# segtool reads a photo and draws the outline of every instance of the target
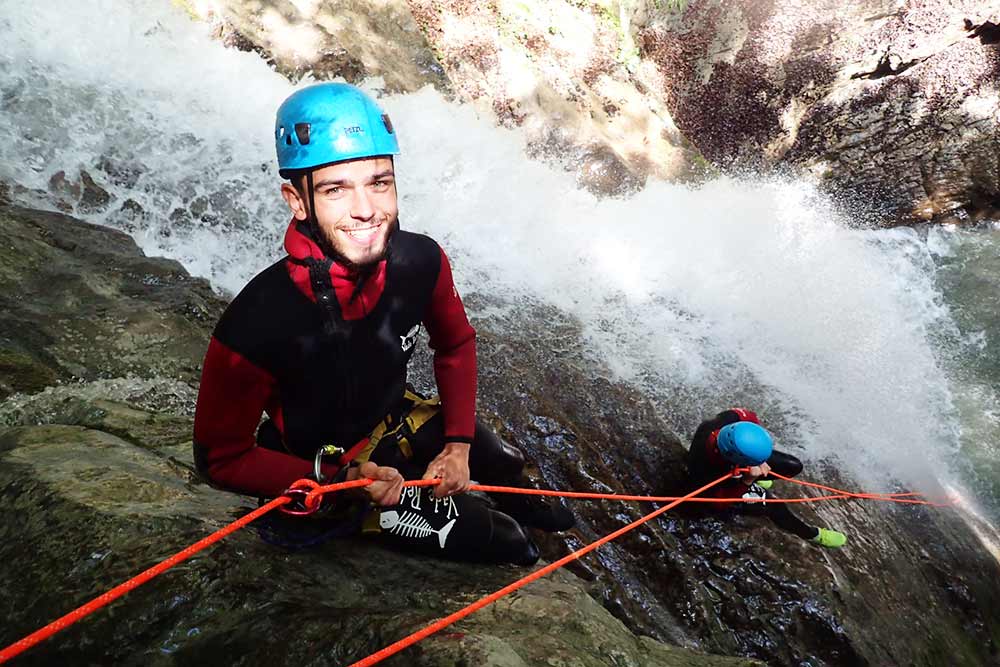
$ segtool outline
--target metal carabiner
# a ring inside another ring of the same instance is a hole
[[[333,456],[342,455],[346,452],[343,448],[333,445],[326,445],[318,448],[314,459],[314,476],[317,482],[321,484],[325,482],[322,472],[322,459],[326,456]]]
[[[322,496],[313,496],[314,499],[310,505],[310,494],[321,485],[311,480],[304,479],[298,481],[291,487],[285,490],[282,495],[290,498],[291,502],[281,506],[279,509],[284,513],[296,516],[304,516],[312,514],[318,510],[322,503]],[[300,483],[305,486],[299,486]]]

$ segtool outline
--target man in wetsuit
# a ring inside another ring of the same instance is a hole
[[[773,471],[786,477],[794,477],[803,470],[802,463],[796,457],[773,449],[773,442],[769,433],[761,426],[755,412],[741,408],[731,408],[700,424],[695,433],[687,457],[687,463],[692,485],[696,488],[715,480],[735,467],[749,467],[749,472],[721,483],[709,490],[708,495],[717,498],[733,498],[734,504],[717,504],[716,509],[733,509],[744,514],[766,515],[780,528],[826,547],[835,548],[843,546],[848,538],[840,532],[807,524],[792,513],[784,503],[767,503],[774,480],[768,474]]]
[[[287,255],[251,280],[228,307],[215,329],[205,360],[194,425],[194,457],[200,472],[218,487],[262,497],[277,497],[299,478],[313,477],[326,482],[364,477],[375,480],[363,490],[369,502],[382,510],[369,515],[365,528],[404,548],[458,558],[528,564],[537,559],[538,551],[522,524],[552,531],[569,528],[574,521],[565,509],[498,493],[496,507],[464,493],[473,479],[500,485],[520,484],[524,457],[475,420],[477,374],[475,335],[454,285],[449,260],[434,239],[399,229],[393,155],[400,153],[390,117],[363,91],[347,84],[323,83],[294,92],[278,109],[275,134],[282,194],[293,215],[283,240]],[[427,331],[440,398],[427,399],[408,389],[405,372],[422,326]],[[403,479],[440,478],[434,490],[402,489]]]

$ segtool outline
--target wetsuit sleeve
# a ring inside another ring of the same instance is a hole
[[[434,352],[434,368],[436,381],[441,400],[446,442],[472,442],[475,431],[475,406],[477,386],[476,332],[469,322],[464,307],[455,287],[449,262],[443,250],[440,250],[440,269],[424,322],[429,335],[429,343]]]
[[[276,383],[271,375],[213,337],[205,358],[194,423],[194,454],[197,469],[214,484],[227,489],[256,496],[277,497],[295,481],[312,473],[311,463],[298,457],[256,446],[255,433],[266,405],[275,391]]]

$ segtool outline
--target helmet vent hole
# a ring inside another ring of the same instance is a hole
[[[308,123],[297,123],[294,127],[296,136],[300,145],[308,145],[310,142],[310,133],[311,125]]]
[[[286,145],[292,145],[292,141],[291,134],[289,134],[285,136],[285,141]]]

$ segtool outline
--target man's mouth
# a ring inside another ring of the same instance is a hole
[[[348,238],[358,244],[367,246],[371,244],[377,237],[382,226],[381,222],[360,227],[347,229],[342,227],[339,231],[343,232]]]

